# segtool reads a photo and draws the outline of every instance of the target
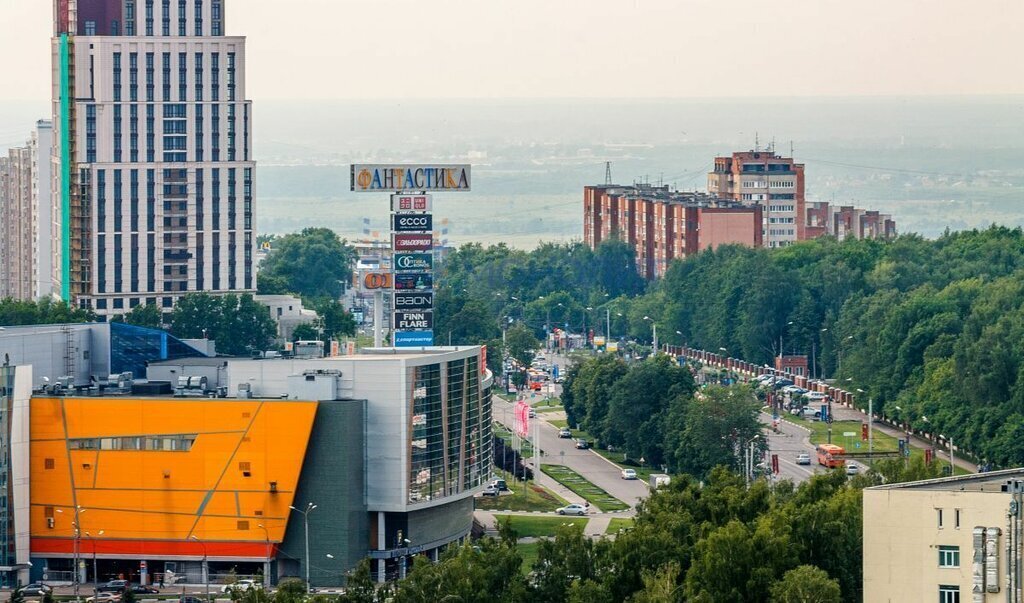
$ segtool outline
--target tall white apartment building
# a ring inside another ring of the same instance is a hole
[[[38,120],[29,142],[29,147],[31,162],[31,210],[34,245],[33,252],[34,284],[34,297],[38,299],[51,296],[53,292],[53,279],[54,251],[52,243],[57,232],[54,228],[54,210],[51,187],[52,180],[53,129],[51,120]]]
[[[11,298],[25,300],[34,299],[33,226],[31,183],[31,151],[27,146],[9,149],[6,157],[0,157],[0,299]]]
[[[55,36],[53,40],[54,204],[57,209],[54,270],[55,294],[80,306],[93,308],[100,317],[121,314],[140,304],[156,304],[167,312],[186,291],[251,291],[255,289],[252,133],[252,106],[245,96],[245,38],[225,36],[225,0],[54,0]]]

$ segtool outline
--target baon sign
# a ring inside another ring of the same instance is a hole
[[[399,191],[444,192],[467,192],[471,190],[471,166],[467,164],[446,164],[442,165],[416,164],[352,164],[350,175],[351,190],[355,192],[388,192]]]

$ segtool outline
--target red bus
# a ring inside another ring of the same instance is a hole
[[[832,444],[819,444],[816,449],[818,464],[830,468],[842,467],[846,464],[843,459],[834,458],[834,455],[844,454],[845,450],[840,446]]]

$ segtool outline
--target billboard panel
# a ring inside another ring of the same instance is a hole
[[[355,192],[391,192],[395,191],[448,192],[467,192],[471,190],[471,166],[467,164],[352,164],[350,174],[351,190]]]
[[[391,208],[393,212],[427,212],[432,210],[432,196],[424,194],[418,195],[396,195],[391,196]]]
[[[420,347],[433,346],[433,331],[393,331],[393,343],[394,347]]]
[[[392,230],[395,232],[428,232],[433,230],[432,218],[432,214],[394,214],[392,222]]]
[[[431,310],[417,312],[407,311],[394,313],[393,325],[395,329],[407,331],[420,330],[432,330],[433,326],[433,314]]]
[[[393,295],[393,306],[396,312],[412,310],[428,310],[433,308],[433,294],[430,292],[396,292]]]
[[[433,266],[433,255],[430,253],[397,253],[394,257],[394,268],[397,270],[405,270],[428,271],[432,270]]]
[[[432,274],[428,273],[402,273],[394,276],[394,290],[428,290],[433,289],[433,281]]]
[[[364,272],[362,280],[363,288],[368,290],[383,289],[390,289],[393,285],[392,274],[389,272]]]
[[[426,251],[432,249],[433,245],[433,238],[431,234],[393,234],[393,247],[394,251]]]

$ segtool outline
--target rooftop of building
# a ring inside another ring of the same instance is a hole
[[[1016,468],[975,474],[947,477],[903,483],[882,485],[869,488],[867,490],[921,490],[954,492],[959,491],[1003,493],[1009,491],[1010,485],[1016,482],[1019,488],[1024,489],[1024,468]]]
[[[700,191],[683,191],[673,190],[667,185],[654,185],[638,183],[630,185],[595,185],[595,188],[602,188],[608,194],[649,201],[655,201],[683,205],[690,207],[741,208],[749,208],[749,205],[732,199],[718,197],[709,193]]]

